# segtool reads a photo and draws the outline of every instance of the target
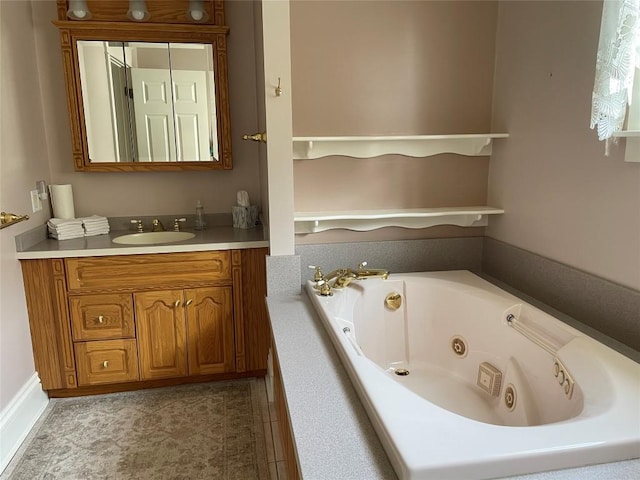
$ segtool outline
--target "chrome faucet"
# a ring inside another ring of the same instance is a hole
[[[175,218],[174,221],[173,227],[173,231],[178,232],[180,231],[180,223],[182,223],[186,222],[186,218]]]
[[[152,220],[152,232],[158,232],[165,231],[165,229],[163,225],[160,221],[160,220],[156,218]]]
[[[129,223],[136,224],[136,229],[138,233],[140,233],[144,232],[144,230],[143,223],[141,219],[131,219]]]
[[[366,269],[367,262],[362,262],[356,270],[345,268],[336,269],[327,275],[323,274],[320,266],[308,266],[315,269],[314,280],[316,283],[315,288],[319,291],[321,296],[328,296],[333,295],[333,289],[339,289],[347,287],[353,280],[365,280],[369,278],[378,278],[387,279],[390,271],[383,269]]]

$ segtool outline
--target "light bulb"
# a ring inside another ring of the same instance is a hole
[[[145,21],[150,19],[150,15],[147,9],[146,4],[144,0],[130,0],[129,5],[128,17],[135,21]]]
[[[91,17],[91,13],[86,3],[86,0],[70,0],[68,4],[67,17],[72,20],[89,20]]]
[[[187,12],[188,16],[195,22],[204,22],[208,19],[208,15],[204,8],[203,1],[201,0],[190,0],[189,4],[189,8]]]

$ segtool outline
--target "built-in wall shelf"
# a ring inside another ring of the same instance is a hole
[[[640,130],[625,130],[618,132],[614,132],[613,135],[615,137],[640,137]]]
[[[438,225],[453,225],[467,227],[487,226],[489,215],[502,214],[505,210],[484,206],[475,207],[453,207],[373,210],[336,211],[316,212],[298,212],[294,214],[295,234],[304,234],[315,233],[333,229],[345,229],[359,231],[368,231],[385,227],[398,227],[414,229],[426,228]]]
[[[329,156],[345,156],[359,158],[368,158],[390,154],[396,154],[413,157],[425,157],[445,153],[451,153],[469,156],[486,156],[491,154],[493,139],[509,137],[507,133],[494,133],[490,134],[427,135],[407,136],[347,136],[325,137],[293,137],[293,159],[314,159]]]
[[[631,163],[635,163],[640,164],[640,130],[624,130],[619,132],[615,132],[612,136],[626,139],[625,140],[625,161]]]

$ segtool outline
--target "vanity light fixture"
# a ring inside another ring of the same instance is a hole
[[[145,0],[130,0],[129,5],[129,9],[127,15],[130,19],[138,22],[145,21],[149,20],[151,16],[147,8]]]
[[[91,17],[91,13],[86,3],[86,0],[69,0],[69,7],[67,11],[67,17],[72,20],[89,20]]]
[[[203,1],[201,0],[189,0],[189,6],[188,15],[193,21],[198,22],[204,22],[208,20],[208,15],[204,8]]]

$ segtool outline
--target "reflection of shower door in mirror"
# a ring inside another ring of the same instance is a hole
[[[206,73],[199,71],[172,71],[153,69],[140,69],[132,68],[132,75],[135,117],[136,118],[139,161],[198,161],[211,159],[206,88]],[[173,88],[171,88],[171,76],[173,76]]]

